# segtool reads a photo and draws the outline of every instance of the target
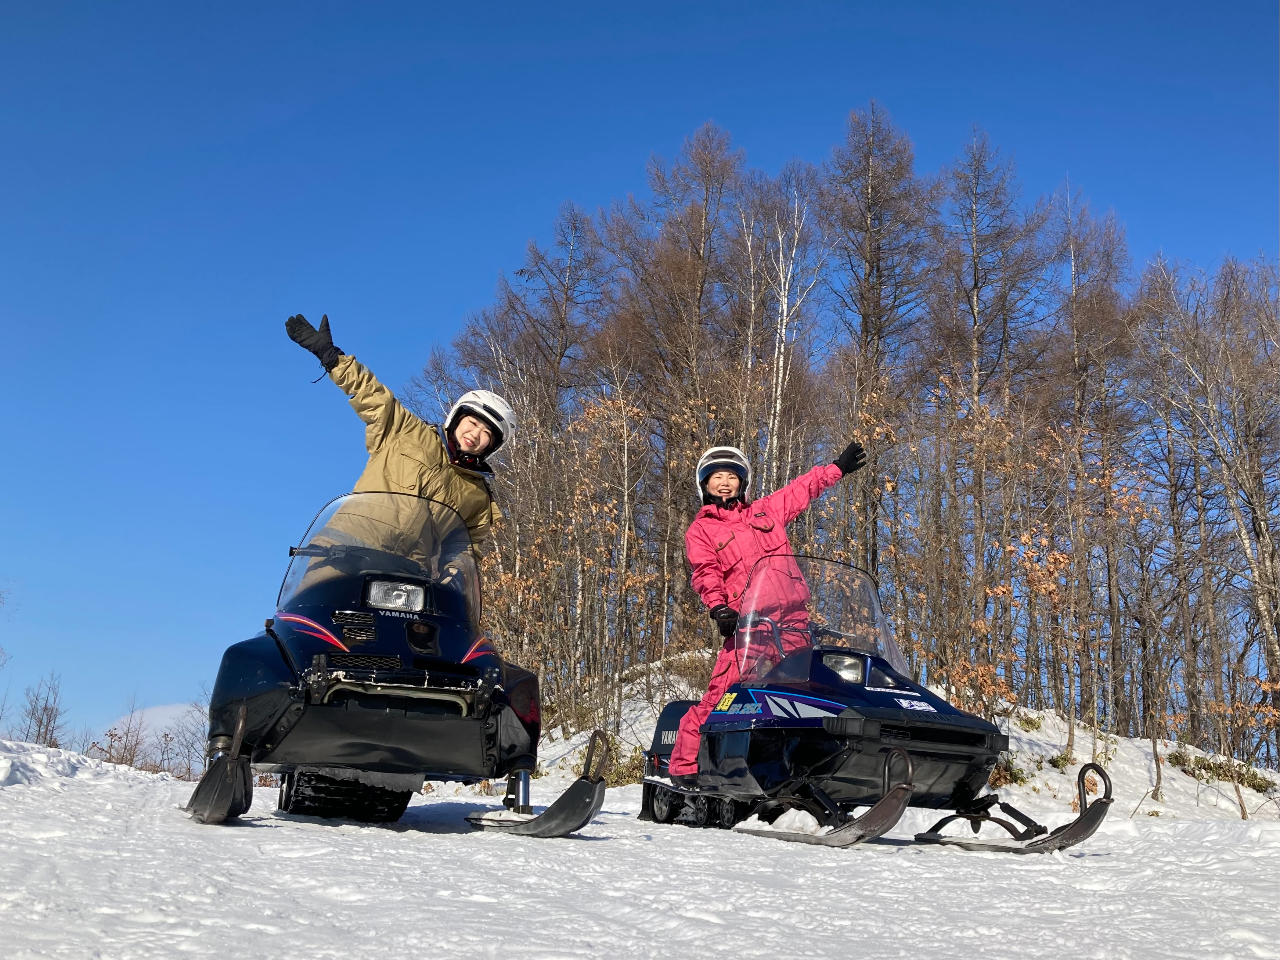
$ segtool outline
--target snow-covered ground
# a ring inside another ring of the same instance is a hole
[[[0,742],[0,956],[309,958],[828,957],[1280,958],[1280,804],[1272,803],[1242,823],[1231,787],[1198,785],[1166,766],[1167,802],[1134,808],[1151,783],[1150,746],[1120,740],[1110,764],[1118,799],[1095,838],[1062,854],[1020,857],[911,845],[906,840],[931,822],[934,815],[912,810],[887,839],[842,851],[709,830],[638,822],[639,787],[610,790],[602,814],[576,838],[537,840],[474,832],[464,820],[465,813],[500,801],[446,784],[415,800],[400,823],[381,827],[276,815],[274,791],[260,790],[243,820],[220,828],[195,824],[181,812],[192,785],[31,745]],[[1073,778],[1033,760],[1060,751],[1062,727],[1047,717],[1038,731],[1013,730],[1019,765],[1036,775],[1025,787],[1002,790],[1050,825],[1068,819]],[[534,804],[548,804],[566,783],[575,741],[546,743],[543,754],[554,772],[534,781]],[[1079,733],[1075,755],[1089,759],[1088,733]],[[1246,790],[1251,812],[1265,798]],[[643,737],[642,717],[631,728]]]

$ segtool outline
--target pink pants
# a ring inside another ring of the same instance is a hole
[[[673,775],[691,775],[697,773],[697,759],[700,740],[700,729],[729,687],[739,680],[738,657],[733,638],[729,638],[717,657],[708,689],[700,702],[689,710],[681,720],[669,762],[668,772]]]

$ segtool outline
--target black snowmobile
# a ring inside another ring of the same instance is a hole
[[[602,806],[608,747],[603,735],[594,735],[583,774],[549,809],[534,817],[529,801],[529,775],[536,767],[541,715],[537,676],[503,660],[480,630],[480,582],[466,525],[454,510],[438,502],[399,493],[352,493],[331,502],[315,517],[301,546],[293,548],[274,616],[258,636],[231,646],[224,654],[211,699],[207,768],[186,809],[200,822],[215,823],[241,815],[250,805],[255,772],[281,775],[278,809],[289,813],[377,822],[396,821],[426,779],[471,783],[507,776],[506,810],[468,818],[479,827],[536,836],[561,836],[583,827]]]
[[[1101,766],[1086,763],[1079,775],[1079,817],[1052,832],[984,789],[1008,738],[992,723],[959,710],[909,678],[909,672],[881,610],[874,580],[862,570],[834,561],[798,556],[773,556],[758,561],[743,592],[738,629],[734,641],[741,676],[716,705],[701,731],[696,784],[672,781],[666,768],[680,721],[694,701],[671,701],[661,712],[651,749],[646,753],[641,819],[715,826],[787,840],[831,846],[848,846],[886,834],[910,806],[952,811],[915,840],[978,849],[1031,853],[1066,848],[1092,836],[1111,804],[1111,781]],[[973,838],[944,836],[940,830],[957,819],[969,822]],[[1103,783],[1104,795],[1089,803],[1085,782],[1090,771]],[[1010,838],[989,840],[976,836],[987,822],[1005,830]]]

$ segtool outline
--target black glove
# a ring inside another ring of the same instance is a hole
[[[841,470],[842,475],[847,475],[860,469],[866,464],[867,460],[864,448],[856,439],[850,443],[833,463]]]
[[[317,356],[326,371],[331,371],[344,353],[334,345],[331,336],[327,314],[323,316],[318,330],[311,325],[302,314],[288,318],[285,325],[289,338]]]
[[[738,613],[726,604],[721,604],[712,608],[710,612],[710,619],[717,623],[721,636],[727,638],[733,635],[737,629]]]

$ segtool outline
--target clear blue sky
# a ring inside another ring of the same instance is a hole
[[[517,267],[527,240],[546,236],[558,207],[570,198],[590,209],[643,188],[646,158],[676,153],[683,138],[708,118],[728,129],[754,164],[773,171],[787,158],[824,159],[851,109],[877,98],[914,139],[920,169],[932,170],[955,155],[976,123],[1016,158],[1028,195],[1051,192],[1067,173],[1101,207],[1118,211],[1139,264],[1159,251],[1210,266],[1224,254],[1277,256],[1278,28],[1275,2],[809,3],[471,5],[383,4],[7,4],[0,11],[0,582],[0,643],[13,658],[0,677],[14,695],[51,668],[61,673],[74,724],[104,725],[133,693],[146,706],[188,700],[213,678],[222,649],[270,616],[287,552],[325,498],[350,488],[363,462],[361,426],[315,362],[283,336],[289,313],[330,314],[337,342],[397,388],[492,295],[497,274]]]

